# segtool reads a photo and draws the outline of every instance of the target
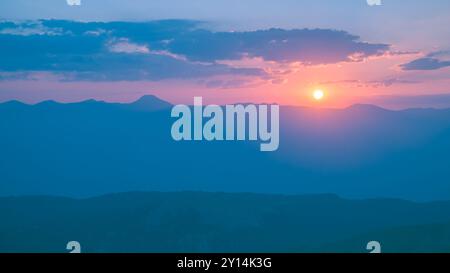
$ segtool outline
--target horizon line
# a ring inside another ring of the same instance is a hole
[[[215,103],[213,104],[221,106],[232,105],[246,105],[250,104],[261,105],[278,105],[282,107],[286,107],[310,109],[331,110],[345,110],[360,106],[374,107],[382,110],[395,112],[411,110],[450,110],[450,105],[445,107],[412,107],[398,108],[394,109],[376,104],[377,103],[363,103],[365,102],[358,103],[356,102],[343,107],[331,107],[311,106],[287,104],[283,104],[263,102],[259,103],[251,102],[237,102],[235,103],[223,103],[219,104]],[[11,103],[17,103],[29,106],[35,106],[47,103],[54,103],[64,105],[88,103],[92,102],[109,104],[132,105],[142,100],[142,99],[151,97],[163,103],[166,103],[174,107],[176,104],[152,94],[145,94],[134,100],[129,102],[113,101],[100,100],[92,98],[87,98],[82,100],[68,101],[62,101],[55,99],[46,99],[31,103],[18,99],[13,99],[2,101],[0,101],[0,105]],[[450,99],[450,94],[444,93],[439,94],[423,95],[400,96],[392,95],[387,95],[375,96],[378,97],[394,97],[410,98],[419,97],[429,97],[448,96]],[[193,102],[192,104],[184,104],[189,106],[193,106]]]

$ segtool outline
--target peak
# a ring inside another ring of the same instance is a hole
[[[79,103],[105,103],[103,101],[99,101],[94,99],[87,99],[89,100],[85,100]]]
[[[0,103],[0,107],[4,108],[13,109],[20,109],[20,108],[28,106],[28,104],[21,102],[17,100],[9,100],[11,101],[1,102]]]
[[[171,104],[153,95],[145,95],[143,96],[137,100],[129,104],[127,104],[128,108],[138,111],[157,111],[166,109],[171,107]]]
[[[1,103],[0,104],[9,105],[26,105],[26,104],[20,101],[16,100],[11,100],[9,101],[8,101]]]
[[[47,100],[40,102],[34,105],[39,106],[44,106],[55,105],[59,104],[59,103],[53,100]]]
[[[150,100],[152,101],[156,100],[160,100],[159,98],[153,95],[144,95],[142,96],[134,102],[144,101],[148,101]]]
[[[169,103],[153,95],[144,95],[135,101],[130,104],[145,103],[151,103],[158,102]]]
[[[380,111],[387,111],[387,110],[378,106],[370,104],[355,104],[345,109],[352,110],[363,110]]]

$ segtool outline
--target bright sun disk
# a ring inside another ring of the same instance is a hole
[[[318,89],[313,92],[313,96],[315,100],[322,100],[324,96],[324,92],[322,90]]]

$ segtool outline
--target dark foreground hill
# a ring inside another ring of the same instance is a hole
[[[0,197],[0,214],[2,219],[0,227],[0,252],[66,252],[65,247],[68,241],[80,241],[83,252],[341,252],[366,252],[367,241],[380,240],[384,252],[450,252],[450,202],[416,203],[392,199],[348,200],[332,195],[291,196],[277,195],[182,192],[178,193],[136,192],[110,195],[86,199],[75,199],[39,196],[31,197]]]

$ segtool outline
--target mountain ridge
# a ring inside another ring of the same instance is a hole
[[[94,103],[120,106],[126,109],[139,110],[143,111],[148,110],[164,110],[175,105],[167,101],[162,99],[154,95],[144,95],[131,102],[109,102],[101,100],[89,99],[72,102],[61,102],[54,100],[46,100],[34,103],[26,103],[19,100],[11,100],[0,102],[0,106],[5,105],[12,104],[30,106],[35,106],[52,104],[65,105],[72,105]],[[359,103],[354,104],[340,108],[328,108],[318,107],[320,108],[306,106],[285,104],[286,105],[279,105],[284,108],[310,109],[330,111],[357,110],[372,110],[394,112],[399,112],[419,110],[442,111],[450,111],[450,108],[416,107],[406,108],[395,110],[379,106],[375,104]],[[245,103],[239,102],[234,103],[235,104],[240,104],[245,105],[250,104],[249,102]],[[259,104],[269,104],[267,103],[256,103]],[[193,105],[188,103],[187,105]],[[147,105],[149,109],[146,109]]]

